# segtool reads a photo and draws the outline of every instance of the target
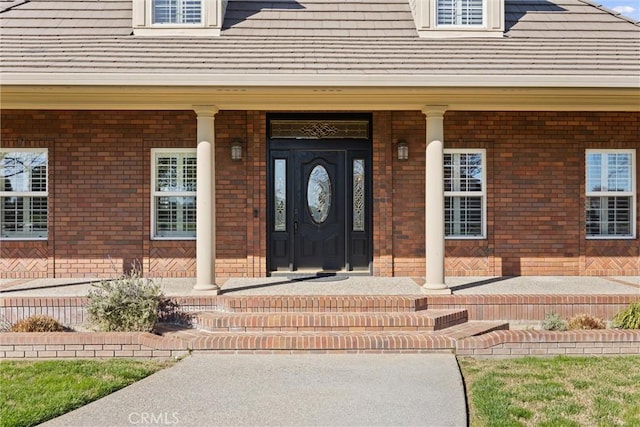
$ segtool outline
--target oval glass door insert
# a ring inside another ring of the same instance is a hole
[[[326,169],[319,164],[313,168],[308,179],[307,198],[308,208],[315,223],[320,224],[324,223],[327,219],[330,211],[331,205],[332,190],[330,177]]]

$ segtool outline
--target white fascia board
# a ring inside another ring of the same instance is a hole
[[[146,86],[150,87],[171,86],[176,87],[207,86],[262,87],[447,87],[528,87],[595,88],[640,88],[640,78],[636,76],[603,76],[549,75],[386,75],[366,74],[355,75],[343,74],[172,74],[110,73],[0,73],[0,80],[3,86],[22,85],[27,86],[31,85],[100,86]]]

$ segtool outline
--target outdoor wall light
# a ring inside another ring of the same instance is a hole
[[[398,160],[403,161],[404,161],[408,160],[409,156],[409,149],[408,145],[405,140],[399,140],[397,144],[397,156]]]
[[[235,139],[232,141],[231,152],[231,158],[233,161],[237,161],[242,160],[243,154],[243,142],[239,139]]]

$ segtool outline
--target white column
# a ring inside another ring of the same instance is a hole
[[[218,110],[215,106],[194,106],[193,108],[197,115],[197,185],[196,196],[197,200],[196,225],[197,229],[196,240],[196,283],[194,290],[218,292],[220,288],[215,284],[216,240],[215,231],[216,227],[215,216],[215,135],[214,118]]]
[[[438,106],[425,106],[423,112],[426,116],[426,159],[425,182],[425,235],[426,280],[423,289],[427,292],[434,293],[452,293],[445,284],[444,265],[445,246],[444,239],[444,169],[443,163],[444,125],[444,116],[447,106],[436,105]]]

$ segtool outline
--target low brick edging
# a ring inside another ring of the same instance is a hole
[[[7,359],[87,358],[115,358],[119,357],[136,358],[172,358],[184,356],[189,353],[187,343],[178,339],[158,336],[151,333],[131,332],[72,332],[22,333],[5,332],[0,334],[0,358]]]
[[[640,300],[640,293],[638,294],[617,294],[613,295],[599,294],[586,295],[566,294],[506,294],[484,295],[441,295],[427,296],[426,298],[429,309],[452,309],[463,308],[467,310],[469,320],[488,321],[496,320],[525,323],[530,322],[541,322],[547,313],[555,312],[561,317],[567,319],[583,313],[606,320],[610,320],[621,310],[627,307],[630,303]]]
[[[499,330],[482,335],[458,339],[435,333],[411,334],[391,333],[386,336],[369,336],[365,334],[336,334],[319,337],[312,334],[290,335],[250,335],[220,334],[201,337],[194,336],[191,341],[168,336],[160,336],[149,333],[121,332],[0,333],[0,358],[5,359],[92,358],[172,358],[184,356],[192,351],[225,353],[333,353],[432,352],[453,352],[457,355],[484,358],[501,358],[531,356],[576,355],[629,355],[640,354],[640,330],[595,330],[556,332],[549,331]]]
[[[625,355],[640,354],[640,330],[584,330],[557,332],[551,331],[537,331],[521,330],[495,331],[479,336],[470,337],[459,340],[456,344],[456,354],[462,356],[470,356],[482,358],[501,358],[531,356],[576,355]]]

